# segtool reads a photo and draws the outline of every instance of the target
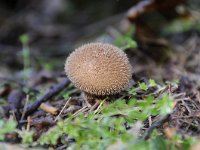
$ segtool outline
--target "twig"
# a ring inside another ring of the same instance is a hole
[[[63,115],[61,117],[63,118],[69,115],[69,113],[72,113],[77,111],[82,108],[81,107],[81,106],[76,105],[72,105],[70,106],[65,110]]]
[[[97,108],[100,104],[100,101],[98,100],[96,100],[95,104],[90,108],[89,112],[91,112]]]
[[[81,113],[85,112],[86,111],[90,109],[86,106],[85,106],[83,107],[77,111],[72,115],[72,117],[76,117],[77,116]]]
[[[69,103],[71,99],[71,96],[67,101],[62,109],[59,113],[57,117],[56,117],[54,121],[56,122],[59,118],[63,111]]]
[[[96,112],[97,114],[99,110],[104,103],[105,101],[105,99],[102,101],[101,102],[97,108],[94,113],[96,114]]]
[[[171,115],[169,114],[165,116],[159,120],[153,123],[152,126],[149,127],[144,134],[143,139],[147,140],[150,136],[150,135],[154,129],[160,126],[169,119]]]
[[[29,95],[27,95],[26,98],[25,105],[24,106],[22,115],[20,121],[24,119],[25,113],[27,109],[27,107],[29,100]]]
[[[151,116],[148,117],[149,125],[150,127],[152,124],[152,120]]]
[[[63,145],[58,147],[54,150],[62,150],[67,148],[67,145]]]
[[[8,104],[7,109],[8,107],[9,117],[11,113],[13,115],[14,115],[15,118],[18,124],[18,128],[21,129],[21,124],[19,122],[21,114],[19,110],[20,110],[22,103],[22,101],[24,97],[24,93],[20,90],[14,90],[9,94],[8,99]]]
[[[57,85],[52,88],[45,93],[47,94],[45,94],[41,97],[31,104],[28,105],[27,110],[25,114],[25,118],[26,117],[30,115],[36,111],[41,104],[42,103],[47,101],[55,96],[68,86],[70,83],[69,79],[65,79],[64,81]]]
[[[183,99],[181,101],[183,106],[185,106],[185,107],[189,113],[190,116],[191,114],[192,113],[190,109]]]
[[[30,129],[30,128],[32,120],[30,116],[29,116],[27,120],[28,121],[26,129],[28,132]]]
[[[18,111],[21,107],[21,103],[24,97],[24,93],[20,90],[13,90],[8,97],[8,107],[10,111],[14,110],[12,111]]]

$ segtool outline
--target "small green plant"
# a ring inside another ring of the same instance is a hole
[[[141,83],[139,83],[139,88],[145,91],[149,90],[148,89],[148,86],[143,82]]]
[[[31,145],[33,142],[33,137],[34,131],[22,130],[23,131],[19,130],[17,132],[22,139],[22,143],[24,144]]]
[[[115,39],[114,44],[117,46],[123,48],[121,49],[133,48],[137,48],[137,44],[135,40],[133,40],[132,36],[134,32],[134,28],[131,28],[130,31],[129,30],[126,34],[122,34]]]
[[[56,96],[56,99],[61,98],[59,97],[66,99],[64,100],[68,100],[70,97],[72,93],[73,95],[74,89],[72,84],[70,84],[70,85]]]
[[[158,84],[154,81],[156,80],[149,79],[148,84],[144,83],[145,82],[140,82],[138,83],[138,87],[134,87],[128,90],[128,93],[131,95],[135,96],[137,93],[137,91],[141,90],[146,91],[151,87],[153,87],[157,85]]]
[[[171,22],[164,27],[162,32],[165,34],[175,33],[189,31],[187,30],[193,29],[200,30],[200,22],[199,20],[184,18],[182,19],[177,19]]]
[[[57,125],[50,129],[46,132],[41,135],[39,139],[34,143],[33,138],[34,131],[30,131],[24,130],[20,131],[15,129],[16,123],[12,121],[5,122],[0,119],[0,140],[3,140],[4,136],[9,132],[16,131],[22,139],[22,143],[28,145],[33,146],[38,145],[52,145],[63,144],[67,145],[67,149],[79,149],[88,150],[92,149],[103,150],[113,146],[117,145],[117,149],[126,149],[149,150],[179,150],[177,149],[189,150],[190,148],[196,141],[194,137],[183,137],[175,132],[170,138],[166,137],[160,132],[158,130],[154,129],[150,136],[148,140],[144,140],[141,136],[141,130],[146,125],[146,121],[149,117],[160,116],[165,116],[171,113],[173,109],[173,101],[172,97],[168,93],[168,92],[160,94],[158,97],[153,94],[148,94],[148,96],[138,99],[134,98],[137,94],[138,90],[146,93],[152,87],[157,86],[157,84],[154,80],[150,80],[146,83],[142,82],[137,84],[137,87],[132,88],[129,92],[136,94],[130,96],[133,98],[127,99],[119,98],[114,101],[107,104],[104,99],[100,104],[97,110],[76,116],[71,115],[67,118],[58,122]],[[66,95],[62,93],[60,96],[68,99],[69,93]],[[136,124],[140,122],[139,126]]]
[[[0,141],[3,141],[5,137],[6,134],[9,133],[14,132],[16,129],[16,125],[17,125],[15,121],[11,119],[7,120],[7,121],[0,119]]]
[[[28,44],[29,42],[29,38],[27,34],[24,34],[20,36],[19,39],[22,44],[22,50],[23,64],[24,66],[23,71],[24,77],[24,81],[26,80],[29,73],[30,63],[30,50]]]
[[[181,138],[183,137],[179,134],[175,133],[171,140],[158,133],[157,130],[154,130],[153,133],[148,140],[139,139],[132,136],[132,137],[128,142],[119,144],[118,143],[117,148],[118,150],[123,149],[128,149],[145,150],[178,150],[180,149],[185,150],[189,150],[191,146],[195,144],[197,141],[195,137],[189,137]]]
[[[156,80],[150,79],[149,80],[149,86],[153,87],[157,85],[155,81]]]
[[[102,105],[99,112],[94,111],[86,115],[86,116],[82,114],[75,118],[71,116],[63,121],[58,122],[57,126],[48,132],[43,135],[39,140],[41,144],[56,144],[58,140],[62,135],[66,135],[70,138],[75,140],[75,143],[70,145],[78,149],[105,149],[110,145],[120,140],[124,143],[128,143],[132,136],[127,130],[124,125],[126,124],[131,127],[138,121],[144,121],[150,116],[158,115],[160,114],[165,115],[169,113],[172,108],[171,103],[165,101],[172,101],[167,95],[161,98],[156,100],[159,103],[154,103],[155,99],[153,96],[149,96],[143,101],[139,101],[135,99],[130,99],[128,103],[123,99],[119,99],[108,105]],[[166,109],[167,107],[167,111],[163,111],[162,109]],[[139,139],[135,139],[134,143],[135,142]]]
[[[165,94],[166,95],[163,95],[161,99],[157,102],[158,107],[160,111],[159,115],[160,113],[160,115],[164,115],[168,114],[172,112],[173,104],[174,104],[171,97]]]
[[[51,129],[46,133],[45,133],[39,138],[38,143],[42,145],[48,144],[52,144],[53,145],[57,144],[59,138],[63,133],[61,132],[63,131],[58,129],[59,125],[57,125],[57,126]],[[64,125],[63,126],[64,128]]]
[[[66,90],[68,91],[64,93],[63,96],[64,99],[67,100],[69,99],[71,94],[75,91],[73,90]]]

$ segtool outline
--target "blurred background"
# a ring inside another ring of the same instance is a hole
[[[37,72],[42,70],[63,72],[64,62],[68,54],[75,48],[84,43],[97,41],[113,43],[125,50],[129,57],[135,71],[138,76],[150,76],[155,75],[159,79],[163,78],[167,80],[176,78],[183,70],[177,67],[182,60],[181,65],[186,67],[196,73],[200,73],[199,62],[199,50],[197,50],[199,43],[199,35],[200,25],[199,21],[200,15],[200,1],[196,0],[162,0],[162,2],[158,0],[100,0],[39,0],[41,1],[33,0],[0,0],[0,75],[5,77],[19,74],[25,70],[30,74],[30,72]],[[180,59],[178,58],[180,51],[184,58]],[[188,63],[189,59],[193,62]]]
[[[43,0],[39,1],[35,0],[25,1],[27,0],[18,0],[14,1],[8,0],[4,0],[0,2],[0,56],[1,64],[17,69],[22,68],[23,62],[22,58],[20,55],[22,48],[22,44],[20,41],[20,36],[25,34],[28,38],[28,46],[30,47],[31,63],[35,67],[44,67],[44,65],[54,60],[54,58],[58,60],[62,59],[62,63],[57,66],[63,67],[64,59],[71,50],[79,43],[83,43],[86,41],[93,41],[95,36],[96,37],[100,36],[106,32],[108,26],[114,25],[120,22],[125,11],[132,6],[133,2],[126,0],[120,1],[112,0],[108,1],[88,0],[84,1],[78,0]],[[45,60],[51,57],[51,60]]]

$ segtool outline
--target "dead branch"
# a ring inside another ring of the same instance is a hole
[[[20,90],[13,90],[8,97],[8,106],[10,111],[14,110],[12,111],[19,110],[21,106],[21,102],[24,97],[24,93]]]
[[[20,126],[19,122],[21,114],[20,111],[19,111],[22,105],[22,101],[25,95],[22,91],[23,90],[14,90],[9,94],[8,99],[8,104],[7,109],[9,114],[8,115],[9,117],[11,113],[15,118],[18,123],[18,128],[21,128],[21,124]]]
[[[42,103],[47,101],[55,96],[68,86],[70,83],[69,79],[65,79],[64,81],[48,90],[45,94],[34,102],[28,105],[27,110],[25,114],[25,118],[26,117],[30,115],[36,111],[39,107],[41,104]]]

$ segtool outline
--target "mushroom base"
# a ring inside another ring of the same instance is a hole
[[[88,105],[93,106],[96,102],[96,100],[102,100],[106,98],[108,96],[98,96],[94,95],[84,92],[83,91],[81,96],[83,97],[83,98],[87,106]]]

